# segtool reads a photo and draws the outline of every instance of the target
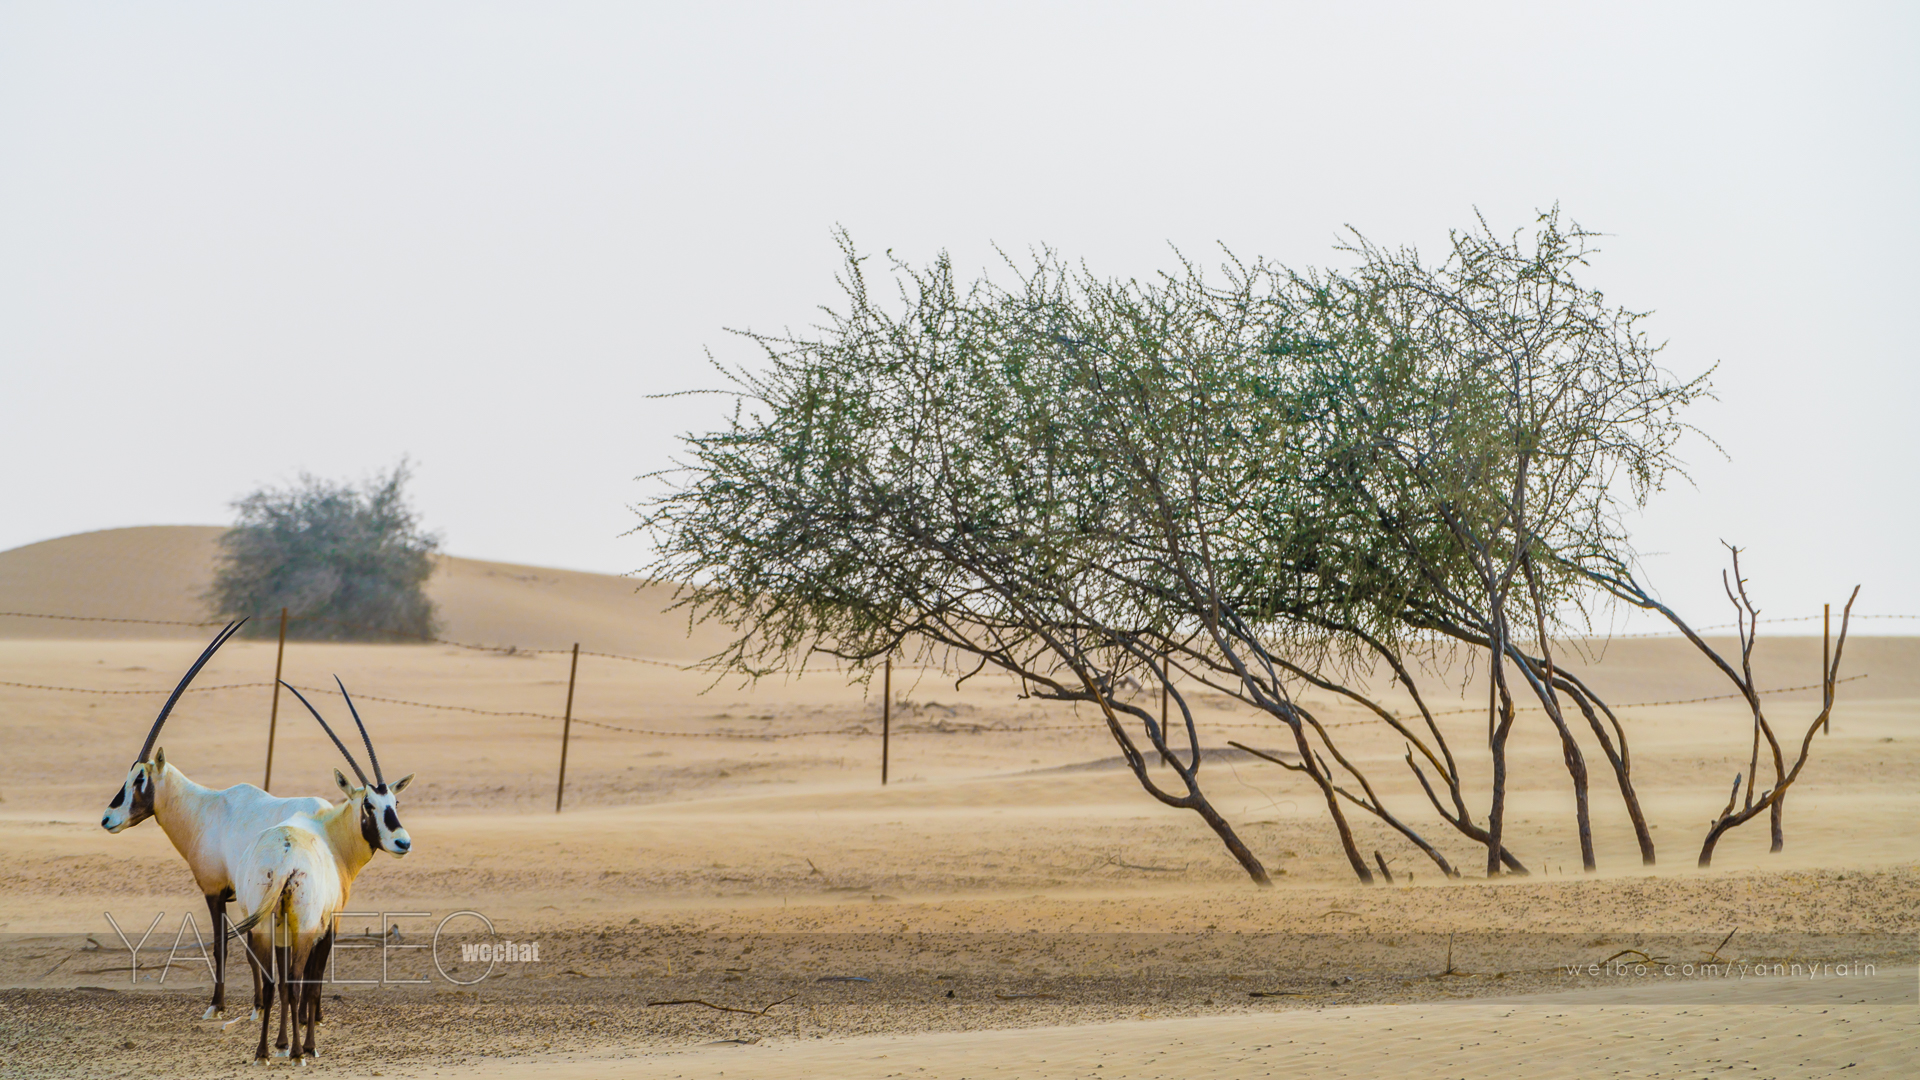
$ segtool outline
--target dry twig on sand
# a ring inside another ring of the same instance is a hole
[[[1426,977],[1432,979],[1439,979],[1449,977],[1470,977],[1479,973],[1460,971],[1455,965],[1453,955],[1453,935],[1449,933],[1446,967],[1443,971]]]
[[[770,1003],[758,1010],[733,1007],[716,1004],[699,999],[683,999],[649,1002],[647,1007],[655,1007],[689,1005],[698,1005],[719,1011],[757,1016],[765,1016],[771,1008],[791,1000],[791,998],[783,998]]]
[[[1184,873],[1191,863],[1184,863],[1179,867],[1162,866],[1130,863],[1113,856],[1108,856],[1101,863],[1096,865],[1096,870],[1100,866],[1111,865],[1124,869],[1148,872],[1173,873]]]

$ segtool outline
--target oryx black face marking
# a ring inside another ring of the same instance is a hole
[[[101,826],[111,832],[117,832],[141,823],[154,813],[156,787],[149,773],[150,766],[145,763],[136,763],[121,787],[116,793],[101,821]]]
[[[385,824],[389,831],[396,831],[400,829],[400,823],[394,808],[390,806],[385,810],[384,817]]]

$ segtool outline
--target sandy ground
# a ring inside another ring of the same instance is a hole
[[[433,927],[456,910],[484,913],[496,934],[456,919],[441,939],[453,977],[474,978],[456,946],[482,940],[540,944],[542,954],[462,987],[426,966],[438,951],[389,951],[390,974],[427,985],[334,986],[316,1067],[349,1075],[620,1076],[1403,1076],[1901,1076],[1920,1047],[1920,732],[1920,640],[1856,638],[1840,709],[1788,805],[1786,851],[1768,855],[1763,825],[1732,833],[1709,872],[1693,867],[1701,835],[1747,755],[1745,716],[1728,701],[1623,709],[1661,864],[1641,867],[1618,799],[1595,777],[1599,874],[1581,875],[1559,749],[1537,715],[1520,725],[1509,831],[1531,877],[1448,881],[1393,833],[1356,818],[1362,846],[1390,858],[1395,886],[1355,885],[1317,799],[1290,773],[1240,755],[1209,753],[1207,790],[1278,882],[1256,890],[1192,814],[1161,807],[1141,791],[1092,717],[1016,697],[1008,683],[897,669],[890,784],[879,786],[879,698],[832,672],[745,688],[658,665],[583,657],[564,813],[553,814],[559,722],[362,702],[389,774],[417,773],[401,805],[417,848],[403,861],[380,855],[355,886],[354,943],[373,945],[387,911],[399,945],[433,944]],[[96,824],[166,691],[198,650],[201,631],[0,619],[0,684],[0,720],[0,1073],[27,1076],[240,1075],[256,1030],[198,1020],[209,982],[186,946],[164,967],[186,914],[206,915],[184,867],[155,823],[109,837]],[[568,645],[682,663],[700,650],[621,580],[450,559],[434,585],[452,638],[538,649]],[[210,530],[121,530],[0,553],[0,609],[190,619]],[[314,687],[338,672],[358,696],[557,716],[566,693],[566,657],[419,646],[291,645],[287,678]],[[223,651],[177,710],[161,741],[170,760],[204,784],[261,782],[270,693],[273,645],[240,641]],[[1682,644],[1632,639],[1592,650],[1587,674],[1615,702],[1666,701],[1725,692]],[[1465,867],[1475,849],[1421,809],[1395,740],[1358,725],[1336,731],[1385,796]],[[275,735],[274,792],[327,795],[337,754],[285,700]],[[1200,711],[1206,745],[1283,746],[1273,727],[1210,697]],[[1777,638],[1755,657],[1764,684],[1791,687],[1816,677],[1819,639]],[[107,914],[134,940],[159,916],[136,980]],[[1812,716],[1810,693],[1769,698],[1783,727]],[[1485,719],[1465,712],[1442,719],[1463,752]],[[370,974],[371,949],[341,976]]]

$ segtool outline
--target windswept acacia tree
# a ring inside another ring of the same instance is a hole
[[[1142,787],[1165,804],[1197,813],[1256,883],[1267,871],[1206,797],[1193,691],[1224,693],[1282,725],[1291,751],[1261,754],[1304,776],[1319,793],[1355,876],[1373,880],[1348,814],[1371,815],[1452,876],[1458,868],[1387,799],[1300,696],[1309,689],[1354,702],[1406,742],[1405,762],[1446,826],[1485,848],[1488,873],[1525,869],[1504,841],[1505,746],[1522,694],[1538,701],[1561,738],[1584,860],[1594,866],[1580,720],[1603,750],[1649,863],[1655,851],[1632,784],[1626,733],[1600,696],[1554,662],[1553,641],[1593,598],[1617,594],[1593,573],[1634,564],[1618,518],[1672,474],[1682,408],[1706,389],[1661,370],[1633,315],[1575,282],[1590,236],[1548,212],[1529,236],[1457,233],[1442,264],[1355,240],[1352,270],[1308,273],[1232,259],[1213,277],[1189,262],[1148,282],[1106,280],[1043,251],[1003,284],[957,281],[949,261],[889,267],[897,294],[884,303],[870,294],[866,262],[842,234],[844,304],[812,335],[746,335],[764,351],[763,364],[730,372],[741,403],[725,429],[690,436],[674,484],[639,509],[659,555],[650,572],[681,585],[680,605],[736,632],[710,669],[754,676],[799,668],[823,653],[865,670],[901,651],[1013,675],[1030,696],[1092,705]],[[1459,761],[1418,683],[1441,652],[1479,651],[1492,671],[1488,718],[1493,775],[1483,824],[1472,807]],[[1380,666],[1412,697],[1411,714],[1384,705],[1360,677]],[[1114,693],[1128,679],[1165,688],[1170,720]]]

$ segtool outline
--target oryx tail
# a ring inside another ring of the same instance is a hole
[[[249,932],[263,919],[280,912],[287,887],[298,869],[289,865],[275,868],[267,886],[262,892],[260,901],[251,914],[228,928],[227,937],[231,939],[243,936]]]

